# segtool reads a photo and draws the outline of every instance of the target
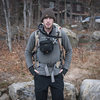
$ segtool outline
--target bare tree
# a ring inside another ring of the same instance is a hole
[[[27,5],[27,0],[24,0],[24,8],[23,12],[24,18],[24,38],[26,41],[26,34],[27,22],[27,17],[26,13],[27,9],[26,11],[27,7],[26,9]],[[26,44],[26,43],[25,42],[25,44]]]
[[[67,9],[66,0],[65,1],[65,23],[66,25],[67,17]]]
[[[60,24],[60,11],[59,2],[61,1],[58,0],[57,3],[57,23]]]
[[[10,11],[9,4],[9,0],[2,0],[4,11],[6,23],[7,35],[7,42],[10,52],[12,51],[12,47],[11,34],[11,30],[10,17]]]
[[[73,4],[73,0],[70,0],[70,24],[72,24],[72,10]]]
[[[28,35],[30,35],[30,28],[32,24],[32,0],[30,0],[29,4],[30,4],[28,12],[29,16],[28,29]]]
[[[95,30],[94,29],[95,21],[95,15],[94,8],[95,10],[94,4],[94,0],[91,0],[90,3],[90,17],[91,15],[90,21],[90,25],[89,26],[91,31]]]
[[[40,21],[40,0],[38,0],[38,25]]]

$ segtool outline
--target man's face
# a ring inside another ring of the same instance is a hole
[[[45,28],[47,29],[51,29],[54,21],[54,19],[49,17],[47,17],[43,19],[43,23]]]

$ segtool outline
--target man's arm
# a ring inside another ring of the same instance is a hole
[[[67,35],[67,32],[66,34],[63,30],[62,33],[62,46],[64,47],[65,51],[65,62],[63,68],[63,74],[65,75],[69,68],[71,62],[72,56],[72,47],[69,39]]]
[[[26,45],[25,53],[26,63],[28,68],[32,75],[35,75],[33,64],[32,56],[33,56],[32,52],[35,46],[35,32],[33,32],[30,36],[28,40],[27,47]]]

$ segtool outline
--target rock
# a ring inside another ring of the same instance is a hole
[[[8,91],[8,89],[6,88],[1,88],[0,90],[1,96],[3,93],[7,93]]]
[[[14,83],[9,86],[9,94],[12,100],[37,100],[35,99],[34,86],[34,81],[30,81],[30,82]],[[64,87],[65,85],[64,90],[64,98],[65,96],[64,100],[76,100],[76,96],[77,92],[75,86],[72,84],[68,83],[64,83]],[[48,96],[48,100],[52,100],[51,97],[52,99],[51,95],[50,90],[49,88]]]
[[[2,93],[0,90],[0,98],[2,94]]]
[[[91,37],[87,34],[79,34],[78,37],[79,39],[79,43],[86,43],[90,42]]]
[[[78,45],[78,41],[79,41],[77,37],[76,33],[75,33],[69,29],[67,28],[66,28],[63,27],[62,28],[63,32],[64,30],[65,32],[68,36],[73,47],[76,47]],[[53,24],[58,27],[58,29],[62,27],[60,25],[59,27],[59,25],[55,23]]]
[[[71,25],[71,28],[77,28],[78,26],[76,23],[75,25]]]
[[[78,45],[78,41],[79,41],[77,36],[76,33],[75,33],[69,29],[65,28],[61,28],[64,30],[62,31],[65,31],[68,36],[73,47],[76,47]]]
[[[100,100],[100,80],[99,80],[85,79],[82,83],[80,89],[80,96],[79,100]]]
[[[5,93],[0,97],[0,100],[10,100],[8,95]]]
[[[12,100],[35,100],[34,86],[34,81],[32,81],[28,82],[16,83],[13,83],[13,84],[9,86],[9,94]]]
[[[76,96],[78,95],[78,91],[73,84],[68,83],[64,83],[64,90],[65,88],[64,93],[64,100],[76,100]]]
[[[96,31],[92,34],[92,38],[97,41],[100,40],[100,31]]]

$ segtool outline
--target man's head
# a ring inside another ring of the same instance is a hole
[[[47,9],[43,11],[41,20],[44,25],[44,28],[50,30],[52,29],[52,26],[55,20],[55,15],[52,9],[51,8],[47,8]]]
[[[41,21],[42,23],[44,19],[48,17],[53,19],[55,21],[56,18],[55,17],[54,10],[53,12],[52,8],[49,8],[45,9],[42,13]]]

